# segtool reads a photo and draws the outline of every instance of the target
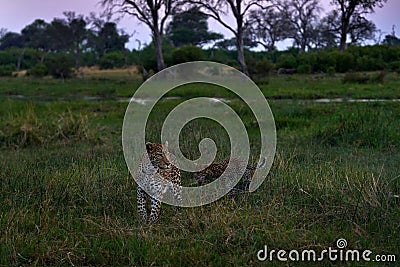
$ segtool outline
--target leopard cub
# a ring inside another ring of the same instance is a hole
[[[139,215],[143,222],[150,223],[155,222],[159,216],[161,208],[161,201],[163,196],[168,190],[172,190],[173,195],[177,201],[181,201],[181,176],[179,168],[176,165],[173,155],[169,153],[167,148],[168,144],[160,144],[147,142],[146,145],[147,156],[145,153],[143,156],[136,173],[136,177],[137,181],[140,181],[141,186],[138,185],[137,190],[137,206]],[[150,202],[150,212],[147,211],[147,202]],[[145,192],[151,192],[151,196]]]
[[[245,169],[241,179],[239,181],[229,193],[230,194],[240,193],[247,192],[249,188],[252,178],[254,171],[258,169],[263,168],[266,163],[266,158],[264,157],[260,163],[256,166],[247,165],[247,163],[241,159],[233,157],[234,158],[227,158],[219,162],[214,162],[204,169],[198,172],[194,172],[194,178],[198,186],[201,186],[209,183],[218,178],[223,174],[229,163],[231,161],[233,171],[227,174],[228,179],[232,179],[236,177],[240,174],[241,170]]]

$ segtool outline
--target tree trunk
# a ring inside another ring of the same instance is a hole
[[[348,26],[348,22],[346,20],[342,19],[342,24],[340,34],[340,43],[339,48],[341,52],[344,52],[346,50],[347,46],[347,40]]]
[[[306,51],[306,41],[303,39],[301,42],[300,52],[303,53],[307,52]]]
[[[163,70],[165,67],[162,50],[162,36],[158,30],[156,30],[153,34],[154,39],[155,51],[156,53],[157,69],[159,71]]]
[[[76,44],[74,56],[75,65],[75,69],[78,70],[80,66],[80,51],[79,44]]]
[[[25,53],[26,48],[24,47],[18,58],[16,69],[17,72],[19,72],[21,68],[22,61]]]
[[[236,37],[237,46],[238,60],[239,65],[242,72],[248,76],[249,76],[249,74],[247,66],[245,60],[244,51],[243,32],[242,30],[238,30],[238,33]]]
[[[341,52],[344,52],[346,50],[347,46],[347,33],[345,32],[341,32],[340,39],[340,44],[339,48]]]

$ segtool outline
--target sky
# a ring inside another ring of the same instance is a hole
[[[63,18],[63,11],[74,11],[78,14],[89,15],[90,12],[96,12],[98,15],[102,10],[100,5],[98,4],[99,0],[70,0],[66,1],[56,0],[0,0],[0,28],[5,28],[9,31],[19,32],[27,25],[31,23],[36,19],[43,19],[49,23],[55,17]],[[400,0],[389,0],[382,9],[376,9],[375,13],[368,16],[383,33],[382,39],[387,34],[392,33],[392,26],[395,25],[396,29],[396,35],[400,37]],[[143,45],[151,41],[150,32],[146,26],[137,22],[136,20],[126,15],[118,24],[118,27],[133,35],[127,47],[130,48],[137,48],[139,43],[135,40],[140,40]],[[216,22],[210,19],[209,24],[210,30],[222,33],[227,37],[232,37],[232,34]],[[325,11],[329,11],[329,0],[320,0],[324,7]],[[233,19],[227,18],[228,22]]]

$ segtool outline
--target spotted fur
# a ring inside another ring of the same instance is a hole
[[[207,184],[220,177],[224,172],[228,165],[231,160],[232,162],[232,171],[229,173],[227,173],[228,180],[226,185],[231,187],[230,182],[234,178],[245,168],[245,170],[240,180],[234,187],[230,192],[230,194],[246,192],[248,191],[252,178],[254,171],[263,167],[266,162],[266,158],[263,158],[261,162],[256,166],[247,165],[246,162],[239,158],[227,158],[219,162],[214,162],[204,169],[198,172],[194,173],[194,178],[199,186]]]
[[[169,190],[171,190],[175,198],[178,202],[181,201],[181,177],[179,168],[176,165],[175,159],[172,154],[169,153],[167,149],[167,142],[165,145],[153,143],[146,143],[146,149],[148,157],[144,155],[139,165],[136,177],[144,187],[137,186],[137,206],[139,215],[143,222],[152,223],[158,219],[161,208],[161,201],[164,194]],[[150,210],[148,213],[146,206],[150,200]],[[145,192],[148,191],[153,196],[150,196]]]

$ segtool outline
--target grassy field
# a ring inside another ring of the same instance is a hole
[[[164,204],[159,222],[150,226],[141,226],[136,211],[135,184],[128,171],[122,154],[121,139],[122,122],[127,103],[115,100],[131,96],[140,83],[138,77],[113,73],[103,75],[67,80],[15,78],[0,79],[0,266],[49,265],[199,266],[264,266],[268,263],[257,261],[257,252],[266,245],[271,249],[313,249],[320,251],[329,247],[336,248],[336,239],[343,238],[347,239],[349,249],[372,250],[373,254],[396,255],[397,263],[386,263],[387,266],[398,266],[400,259],[400,171],[400,102],[343,102],[321,103],[311,100],[318,98],[365,98],[400,99],[400,78],[390,73],[383,84],[344,84],[341,77],[303,76],[271,77],[260,86],[269,101],[276,120],[278,143],[274,164],[266,180],[256,192],[223,199],[203,207],[177,209]],[[221,127],[208,120],[197,120],[188,124],[182,131],[182,149],[190,157],[198,157],[197,144],[205,136],[215,139],[219,149],[218,158],[226,157],[229,146],[229,140]],[[163,118],[184,99],[170,99],[159,103],[150,118],[146,138],[150,141],[158,141]],[[252,115],[241,101],[233,99],[229,104],[240,116],[246,125],[255,160],[260,142],[259,132]],[[203,85],[175,89],[170,95],[187,98],[201,95],[233,98],[226,90]],[[324,262],[314,265],[333,266],[382,266],[386,264],[373,262]],[[276,259],[267,266],[310,266],[310,262],[280,262]],[[183,173],[183,184],[189,184],[194,181],[189,173]],[[98,96],[97,101],[88,101],[88,96]]]

